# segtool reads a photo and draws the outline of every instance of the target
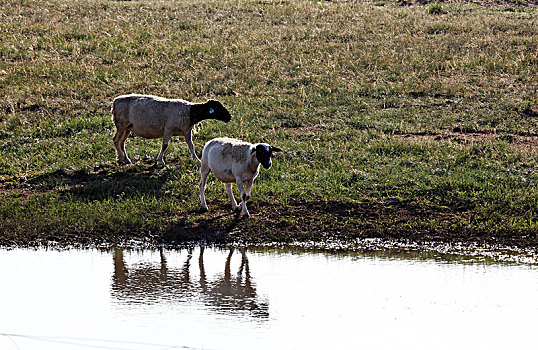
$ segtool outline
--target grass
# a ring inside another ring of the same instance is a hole
[[[498,6],[447,2],[408,6],[392,3],[241,0],[195,1],[11,1],[1,0],[0,17],[0,143],[0,243],[96,240],[113,241],[146,236],[155,241],[179,241],[193,238],[223,240],[249,238],[249,233],[258,240],[320,238],[333,234],[346,237],[423,235],[444,239],[467,236],[517,238],[534,245],[538,226],[538,92],[538,22],[535,8],[525,4],[504,2]],[[198,169],[181,139],[173,139],[166,156],[167,167],[160,169],[151,165],[160,147],[159,141],[130,137],[126,148],[135,165],[116,166],[109,109],[113,97],[129,92],[147,93],[196,101],[217,98],[233,112],[231,123],[204,121],[198,128],[194,144],[199,155],[205,141],[218,136],[232,136],[252,142],[265,141],[287,150],[275,157],[272,170],[262,171],[253,188],[250,220],[240,220],[227,209],[224,186],[212,179],[207,187],[208,214],[198,213]],[[196,232],[204,229],[223,234],[213,236]],[[310,206],[321,207],[319,212],[304,210]],[[343,215],[330,215],[330,209]]]

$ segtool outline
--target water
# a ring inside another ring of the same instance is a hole
[[[438,256],[419,258],[357,254],[339,255],[269,250],[196,249],[179,251],[87,250],[54,251],[36,250],[0,250],[0,349],[184,349],[482,349],[535,348],[535,322],[538,315],[538,282],[537,267],[531,265],[452,262]]]

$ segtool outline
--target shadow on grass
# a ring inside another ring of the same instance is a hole
[[[161,243],[174,245],[189,242],[204,242],[208,244],[213,243],[226,243],[234,232],[240,228],[246,219],[241,216],[239,211],[233,212],[228,207],[224,205],[217,209],[209,212],[203,212],[200,210],[192,210],[187,212],[181,217],[173,221],[163,232],[161,238]]]
[[[62,195],[68,195],[77,198],[87,200],[98,200],[98,201],[125,196],[149,196],[158,198],[164,195],[162,188],[165,183],[174,175],[175,170],[166,168],[164,169],[151,165],[135,165],[127,167],[105,166],[96,168],[92,171],[80,170],[72,171],[61,169],[32,178],[28,180],[28,184],[38,190],[47,191],[57,190]]]
[[[30,178],[21,185],[26,187],[28,192],[43,193],[48,196],[64,198],[70,203],[74,198],[74,203],[83,202],[103,202],[105,207],[109,205],[107,201],[120,201],[132,198],[138,199],[125,206],[134,209],[135,214],[126,214],[121,212],[123,207],[110,206],[111,211],[117,212],[118,217],[113,215],[94,219],[97,223],[87,230],[88,225],[82,224],[72,228],[63,225],[47,230],[47,235],[53,235],[57,228],[61,237],[54,237],[54,241],[64,241],[63,236],[69,235],[79,237],[81,231],[85,232],[83,236],[93,242],[108,242],[114,244],[130,239],[139,240],[150,240],[155,243],[174,244],[184,244],[190,242],[224,243],[228,241],[231,234],[242,227],[247,220],[241,218],[240,211],[232,212],[228,201],[217,201],[210,212],[203,212],[194,205],[186,210],[176,206],[177,202],[170,204],[168,200],[164,205],[154,204],[155,199],[159,202],[171,196],[168,190],[171,181],[177,180],[178,175],[187,169],[162,168],[146,164],[124,166],[104,165],[92,170],[69,170],[61,169]],[[89,215],[99,215],[101,206],[97,204],[95,213]],[[144,215],[143,220],[131,219],[131,216]],[[63,221],[57,217],[51,219],[54,223]],[[137,208],[128,206],[134,204]],[[194,170],[188,167],[188,171]],[[189,189],[192,193],[192,185]]]

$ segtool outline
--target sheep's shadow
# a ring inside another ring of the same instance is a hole
[[[108,165],[96,167],[94,171],[80,170],[71,171],[62,169],[40,175],[28,180],[29,185],[40,191],[57,191],[62,195],[88,200],[95,200],[99,201],[114,198],[120,198],[124,196],[145,195],[159,198],[164,196],[163,186],[177,173],[177,169],[159,167],[153,164],[140,164],[123,167]]]
[[[161,239],[162,243],[175,245],[179,243],[192,241],[201,242],[224,243],[239,229],[245,218],[240,215],[240,211],[232,211],[229,206],[222,203],[210,211],[203,211],[198,209],[185,212],[182,217],[177,218],[169,224],[162,234]],[[193,221],[191,218],[202,215],[204,220],[199,220]]]
[[[178,173],[182,173],[188,170],[194,172],[194,168],[188,165],[177,165],[173,167],[158,167],[152,163],[125,166],[107,165],[102,165],[91,170],[66,170],[62,169],[50,172],[28,179],[25,184],[31,187],[34,192],[56,192],[60,197],[76,199],[82,202],[116,200],[141,197],[160,199],[171,196],[167,190],[172,182],[178,178]],[[230,237],[239,231],[245,219],[240,215],[240,211],[232,211],[229,201],[220,199],[213,203],[210,211],[206,212],[196,209],[166,213],[165,224],[160,227],[158,234],[155,238],[161,243],[170,244],[178,244],[188,241],[203,241],[216,243],[228,241]]]

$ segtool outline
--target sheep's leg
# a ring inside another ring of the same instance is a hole
[[[202,163],[200,170],[201,175],[201,179],[199,187],[201,205],[202,209],[207,211],[208,209],[205,199],[205,189],[207,178],[210,172],[210,170],[207,164]]]
[[[129,135],[131,131],[127,129],[121,131],[118,129],[115,134],[113,138],[114,144],[115,146],[118,159],[117,159],[120,164],[126,164],[131,163],[131,161],[128,157],[125,150],[125,142]]]
[[[123,133],[121,138],[120,141],[120,146],[124,156],[124,162],[128,164],[132,162],[131,161],[128,157],[125,148],[125,143],[131,132],[129,129],[126,129]]]
[[[162,166],[166,165],[163,159],[165,150],[167,149],[170,140],[172,136],[172,132],[165,130],[163,137],[163,139],[161,149],[159,154],[156,159],[157,165]]]
[[[121,136],[121,132],[118,130],[117,130],[113,138],[114,145],[116,150],[117,157],[117,161],[120,162],[124,158],[124,154],[122,152],[120,147],[119,142]]]
[[[242,201],[241,205],[242,207],[242,215],[246,217],[249,217],[249,213],[246,206],[247,198],[243,184],[243,181],[240,179],[236,179],[237,185],[239,189],[241,195]]]
[[[194,147],[192,140],[192,131],[189,131],[185,137],[184,137],[189,149],[192,156],[193,160],[200,162],[200,160],[197,156],[195,152]]]
[[[227,194],[231,201],[232,209],[233,210],[237,209],[238,207],[237,203],[233,194],[232,187],[232,183],[226,183],[226,188]]]
[[[253,182],[253,180],[248,180],[244,182],[245,194],[246,195],[244,200],[242,195],[242,200],[244,201],[248,201],[250,198],[251,189]],[[242,202],[238,205],[241,206],[242,206]]]
[[[249,198],[250,200],[251,188],[253,184],[253,180],[247,180],[249,181],[245,181],[245,187],[246,199],[248,202]]]

